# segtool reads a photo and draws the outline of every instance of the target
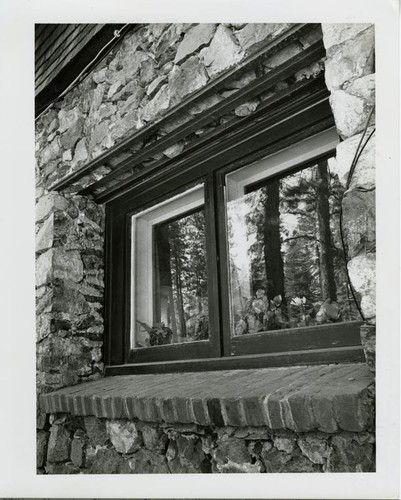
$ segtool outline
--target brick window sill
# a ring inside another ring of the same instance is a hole
[[[233,426],[237,427],[264,426],[273,430],[288,429],[298,432],[318,431],[332,433],[339,430],[361,432],[372,428],[373,400],[370,389],[373,385],[373,375],[364,363],[338,365],[325,365],[239,370],[228,370],[188,373],[143,374],[108,377],[98,381],[78,385],[41,395],[40,402],[42,411],[46,413],[68,413],[75,416],[93,416],[110,419],[136,419],[146,422],[159,422],[187,424],[196,424],[204,426]]]

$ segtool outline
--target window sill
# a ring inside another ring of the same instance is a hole
[[[66,388],[40,396],[41,410],[46,413],[69,413],[76,416],[92,416],[111,419],[138,419],[142,421],[237,427],[264,426],[273,430],[288,429],[298,432],[307,432],[315,430],[331,433],[341,429],[345,431],[362,432],[372,427],[373,403],[369,388],[374,382],[373,376],[366,365],[361,363],[339,365],[324,365],[217,371],[184,373],[143,374],[109,377],[98,381]]]

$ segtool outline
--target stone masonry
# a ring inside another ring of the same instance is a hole
[[[341,366],[334,365],[191,373],[110,377],[105,380],[68,388],[41,397],[42,408],[49,416],[38,435],[38,466],[43,473],[158,473],[225,472],[369,472],[375,469],[374,449],[373,394],[373,376],[364,364],[350,364]]]
[[[104,242],[104,207],[95,203],[90,196],[77,196],[76,192],[95,180],[100,180],[113,169],[113,164],[99,167],[62,192],[52,191],[52,185],[97,157],[146,124],[156,122],[173,106],[220,75],[290,28],[289,24],[214,24],[197,25],[181,24],[149,24],[127,34],[122,41],[80,84],[36,121],[36,228],[37,396],[85,382],[95,382],[103,377]],[[315,429],[305,433],[286,427],[278,431],[258,425],[231,426],[224,423],[209,425],[160,422],[144,419],[115,418],[92,415],[76,415],[72,412],[41,410],[38,404],[38,470],[42,473],[192,472],[335,470],[372,470],[374,461],[373,430],[371,426],[359,432],[341,429],[325,433]],[[331,95],[331,103],[339,134],[344,139],[337,148],[337,161],[346,176],[367,117],[374,103],[374,34],[372,25],[323,25],[323,36],[327,57],[300,71],[294,78],[298,81],[324,73]],[[345,233],[349,258],[348,268],[355,290],[359,294],[366,319],[374,321],[374,273],[375,257],[374,208],[374,134],[360,159],[343,203]],[[316,28],[272,54],[264,62],[186,110],[158,130],[156,136],[133,146],[133,153],[147,147],[190,119],[300,52],[322,37],[322,29]],[[284,80],[258,97],[240,105],[216,124],[209,125],[136,167],[141,168],[162,157],[174,158],[190,143],[218,124],[253,114],[262,101],[292,83]],[[371,347],[367,357],[374,362],[374,329],[368,327],[363,331]],[[233,455],[242,458],[240,464],[232,461]],[[369,130],[374,126],[374,115]]]
[[[344,182],[349,173],[350,167],[366,126],[368,126],[364,140],[373,132],[375,121],[375,49],[374,25],[369,24],[322,24],[323,40],[327,53],[325,73],[326,84],[331,93],[330,101],[338,132],[343,141],[338,145],[336,159],[339,167],[344,173]],[[342,203],[344,235],[347,246],[348,270],[352,284],[361,301],[361,307],[364,318],[369,324],[362,328],[361,336],[368,365],[374,370],[375,366],[376,268],[375,193],[375,135],[374,132],[359,159]]]
[[[321,432],[297,433],[290,431],[271,431],[265,428],[249,427],[238,429],[231,427],[209,427],[179,424],[171,425],[137,421],[133,422],[125,419],[113,420],[90,417],[72,417],[68,414],[50,414],[53,424],[39,431],[37,441],[37,464],[39,473],[56,474],[108,474],[157,473],[161,474],[176,473],[248,473],[283,472],[374,472],[374,434],[370,432],[342,432],[334,434],[326,434]]]
[[[327,53],[325,76],[327,86],[331,93],[330,100],[338,132],[343,140],[338,146],[336,158],[345,180],[369,115],[375,104],[374,43],[374,27],[369,24],[323,24],[323,40]],[[351,280],[356,291],[361,296],[361,307],[366,319],[374,323],[375,315],[375,135],[373,135],[360,157],[348,190],[345,195],[343,205],[345,237],[348,247],[348,268]],[[366,136],[372,131],[375,122],[373,113]]]

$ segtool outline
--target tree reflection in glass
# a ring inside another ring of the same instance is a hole
[[[329,162],[325,160],[317,164],[285,175],[273,177],[245,188],[245,192],[227,202],[228,238],[230,276],[232,334],[237,335],[289,328],[347,321],[359,319],[348,285],[339,230],[339,220],[340,204],[343,188],[336,174],[330,172]]]
[[[204,209],[158,224],[154,225],[154,251],[155,279],[154,283],[155,325],[162,324],[171,330],[171,334],[165,335],[165,343],[180,343],[199,340],[207,340],[209,335],[207,282],[205,224]]]

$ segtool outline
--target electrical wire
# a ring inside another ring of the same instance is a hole
[[[78,75],[60,95],[51,101],[43,111],[41,111],[35,119],[35,122],[45,113],[57,102],[60,100],[68,93],[86,78],[87,73],[93,69],[96,64],[99,64],[114,47],[117,40],[118,39],[125,35],[128,30],[129,29],[125,29],[131,25],[128,23],[122,27],[118,30],[115,30],[113,38],[104,46],[100,50],[96,55],[85,67]],[[108,49],[106,53],[106,49]]]
[[[348,269],[347,248],[345,241],[343,229],[343,201],[346,193],[349,188],[357,164],[363,151],[373,135],[375,131],[375,127],[371,132],[362,147],[362,142],[366,134],[375,107],[373,106],[368,116],[361,138],[359,142],[352,161],[351,164],[346,183],[346,188],[343,194],[340,204],[339,225],[341,244],[343,248],[343,253],[344,257],[346,274],[348,283],[352,296],[362,320],[367,324],[370,324],[365,317],[356,296],[356,293],[351,281]]]

